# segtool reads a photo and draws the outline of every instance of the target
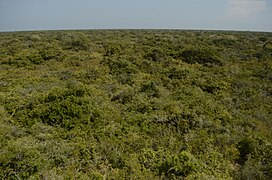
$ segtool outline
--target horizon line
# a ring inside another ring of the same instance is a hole
[[[13,30],[0,30],[0,33],[11,32],[29,32],[54,31],[78,31],[97,30],[171,30],[176,31],[174,30],[181,31],[216,31],[235,32],[247,32],[272,33],[272,30],[253,30],[235,29],[217,29],[199,28],[60,28],[52,29],[48,28],[50,29],[31,29]]]

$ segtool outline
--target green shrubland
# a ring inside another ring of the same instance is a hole
[[[272,34],[263,32],[188,31],[175,30],[87,30],[83,31],[56,31],[10,32],[0,33],[0,179],[272,179],[272,174],[272,60]]]

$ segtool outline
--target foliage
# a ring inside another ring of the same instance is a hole
[[[272,131],[272,95],[272,74],[271,33],[260,32],[187,31],[175,30],[87,30],[83,31],[56,31],[10,32],[0,33],[0,179],[272,179]]]

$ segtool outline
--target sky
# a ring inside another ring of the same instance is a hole
[[[272,0],[0,0],[0,31],[14,31],[37,30],[81,29],[194,29],[217,30],[265,31],[272,32]]]

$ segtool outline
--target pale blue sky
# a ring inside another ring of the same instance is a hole
[[[36,30],[59,29],[123,29],[121,28],[130,29],[197,29],[226,30],[243,30],[266,31],[272,32],[272,0],[0,0],[0,31]]]

